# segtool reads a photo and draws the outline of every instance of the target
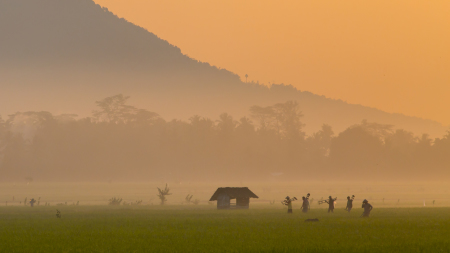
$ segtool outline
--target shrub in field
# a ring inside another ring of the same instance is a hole
[[[138,200],[138,201],[133,202],[135,203],[132,202],[131,205],[141,205],[143,201],[142,200]]]
[[[167,195],[171,195],[171,193],[169,193],[170,189],[169,190],[167,183],[164,189],[159,189],[161,188],[157,187],[158,191],[158,195],[157,195],[161,202],[161,203],[159,204],[164,205],[167,200],[166,197]]]
[[[185,200],[188,204],[192,202],[192,199],[193,195],[188,194],[185,198]]]
[[[185,199],[186,203],[191,204],[191,203],[195,205],[197,205],[201,202],[200,201],[199,199],[192,200],[193,196],[193,195],[188,194]]]
[[[114,198],[116,197],[112,198],[109,200],[109,205],[120,205],[122,201],[122,198],[118,199],[120,198]]]

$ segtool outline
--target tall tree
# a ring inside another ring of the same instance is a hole
[[[130,119],[130,115],[132,115],[137,109],[134,107],[126,104],[128,99],[131,97],[121,94],[117,94],[119,95],[112,96],[96,102],[97,106],[100,107],[100,110],[94,110],[93,113],[94,118],[99,121],[103,121],[113,123],[123,123]]]
[[[351,173],[360,177],[363,175],[370,175],[375,173],[377,171],[370,171],[373,169],[382,161],[383,147],[383,141],[378,137],[361,125],[356,125],[347,129],[332,140],[330,151],[330,162],[339,169],[339,173],[344,173],[348,174]]]
[[[237,126],[236,129],[240,136],[250,136],[254,134],[255,132],[255,127],[253,124],[253,123],[250,118],[246,117],[242,117],[239,121]]]
[[[234,118],[230,115],[226,113],[222,113],[219,117],[219,120],[217,120],[217,126],[219,133],[220,136],[226,138],[230,138],[232,135],[234,131],[237,124],[238,123],[232,119]]]
[[[250,117],[257,121],[259,125],[258,126],[258,130],[263,132],[266,131],[271,130],[275,121],[275,113],[272,106],[265,107],[257,106],[255,105],[250,108]]]
[[[319,156],[320,157],[327,157],[329,154],[332,139],[334,135],[334,133],[331,126],[327,124],[323,124],[321,130],[315,133],[308,137],[307,141],[308,143],[308,147],[311,152],[315,157]]]
[[[157,119],[159,119],[159,115],[156,113],[148,111],[144,109],[138,109],[135,107],[127,104],[127,102],[130,97],[122,94],[117,94],[119,95],[112,96],[96,102],[97,106],[100,107],[100,110],[93,110],[93,117],[98,121],[102,122],[115,123],[113,124],[135,122],[139,124],[148,124],[152,123]]]
[[[14,133],[20,133],[26,141],[32,142],[36,132],[40,129],[44,129],[48,130],[56,125],[56,121],[51,113],[44,111],[39,112],[31,111],[28,112],[18,112],[9,116],[9,117],[5,124],[10,131]]]
[[[367,120],[363,120],[360,125],[360,126],[368,132],[375,136],[381,140],[384,141],[385,138],[393,134],[393,125],[384,124],[380,124],[372,122],[368,122]]]
[[[301,131],[304,124],[302,124],[300,120],[303,115],[299,108],[297,101],[288,101],[284,103],[278,103],[273,106],[273,110],[275,115],[277,131],[279,135],[286,139],[293,140],[297,141],[304,138],[304,133]]]

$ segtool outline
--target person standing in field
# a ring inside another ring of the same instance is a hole
[[[337,199],[337,197],[333,199],[332,196],[329,196],[329,199],[324,201],[329,204],[328,214],[329,212],[334,213],[335,202]]]
[[[346,210],[350,213],[351,210],[353,205],[352,204],[353,201],[355,196],[353,194],[351,199],[349,195],[347,198],[347,203]]]
[[[302,207],[301,205],[302,212],[307,213],[308,211],[308,201],[303,195],[302,200]]]
[[[373,208],[373,207],[370,203],[369,204],[367,199],[364,199],[364,200],[362,204],[362,208],[364,208],[364,213],[363,211],[362,217],[369,217],[370,213]]]
[[[306,197],[303,196],[302,199],[303,201],[302,206],[301,208],[304,213],[306,213],[310,210],[310,206],[309,199],[310,194],[308,193]]]
[[[283,202],[284,204],[288,206],[288,213],[292,213],[292,201],[289,197],[288,195]]]

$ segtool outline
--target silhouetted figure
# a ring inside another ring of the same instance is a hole
[[[362,204],[362,208],[364,208],[364,213],[363,211],[362,217],[369,217],[370,213],[373,208],[373,207],[370,203],[369,204],[367,199],[364,199],[364,200]]]
[[[309,192],[305,198],[303,195],[302,199],[303,201],[302,206],[301,208],[304,213],[307,213],[310,209],[310,205],[309,200],[310,194]]]
[[[282,203],[283,204],[287,206],[288,206],[288,213],[292,213],[292,201],[296,200],[298,198],[295,198],[295,197],[291,199],[288,195]]]
[[[349,213],[350,212],[353,206],[353,201],[355,197],[353,194],[352,197],[348,196],[347,199],[347,205],[345,211],[346,209]]]
[[[335,202],[337,199],[337,197],[333,199],[332,196],[329,196],[329,199],[324,201],[329,204],[329,206],[328,213],[332,212],[333,214],[334,210]]]
[[[56,216],[57,218],[61,218],[61,212],[59,210],[55,210],[57,211]]]
[[[289,197],[286,197],[287,201],[288,209],[288,213],[292,213],[292,200],[289,199]]]
[[[30,203],[31,207],[33,207],[35,202],[37,201],[33,198],[32,198],[29,203]]]
[[[302,199],[302,207],[301,205],[302,212],[307,213],[308,211],[308,206],[309,204],[307,199],[303,196]]]

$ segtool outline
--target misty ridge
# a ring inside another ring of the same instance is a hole
[[[284,181],[319,180],[439,180],[449,175],[448,166],[450,159],[450,132],[440,138],[432,139],[426,134],[419,136],[402,129],[396,129],[392,126],[365,121],[351,126],[339,133],[334,132],[332,126],[325,124],[308,136],[304,131],[303,115],[297,102],[289,101],[268,106],[255,105],[249,108],[247,116],[240,119],[224,112],[214,119],[194,115],[187,120],[166,121],[157,113],[135,107],[128,103],[129,97],[120,94],[96,102],[97,108],[90,117],[77,119],[75,115],[53,115],[48,112],[17,112],[0,121],[0,169],[3,181],[17,181],[33,179],[37,181],[170,181]]]
[[[242,82],[239,76],[231,72],[194,59],[182,53],[180,49],[152,33],[117,16],[90,0],[2,0],[0,4],[0,32],[1,36],[0,51],[0,114],[7,115],[20,111],[47,111],[56,115],[72,113],[85,117],[89,116],[93,108],[92,101],[117,94],[126,94],[131,96],[130,102],[140,108],[154,108],[166,121],[175,118],[188,121],[190,116],[196,114],[213,119],[225,111],[237,119],[248,115],[248,108],[256,104],[265,107],[288,101],[296,101],[303,112],[304,132],[311,135],[325,123],[331,125],[336,132],[341,132],[351,125],[358,124],[365,119],[369,121],[392,125],[413,132],[416,136],[428,132],[433,138],[443,136],[448,128],[438,122],[397,114],[391,114],[376,109],[332,99],[299,90],[290,85],[279,84],[263,85],[249,77],[249,82]]]

